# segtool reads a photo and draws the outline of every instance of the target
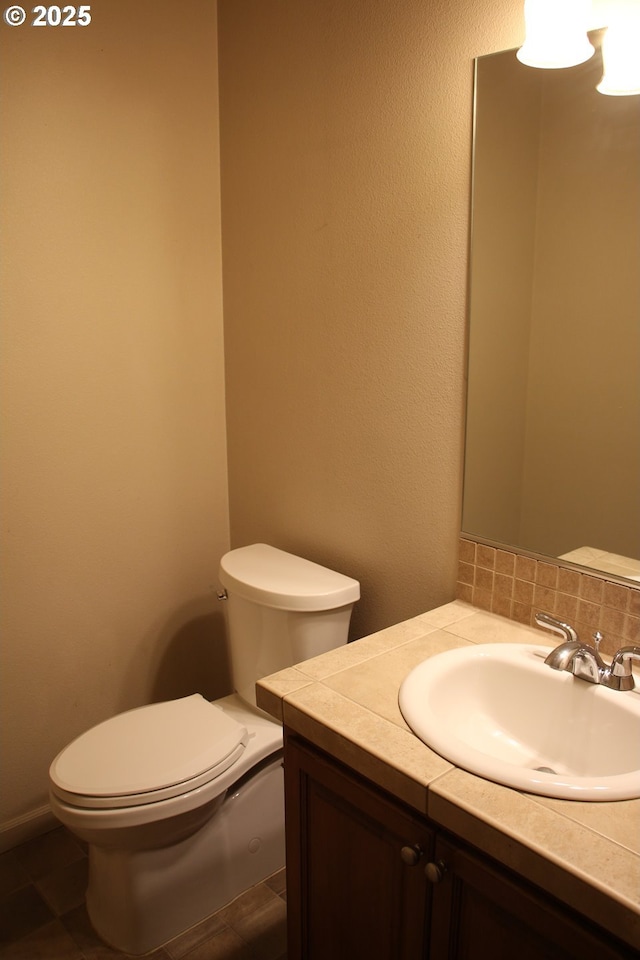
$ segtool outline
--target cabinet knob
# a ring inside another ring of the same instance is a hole
[[[400,855],[403,862],[409,866],[413,866],[417,865],[423,854],[422,850],[418,845],[410,846],[406,845],[401,848]]]
[[[427,863],[425,867],[425,874],[429,882],[436,884],[442,881],[447,871],[447,867],[444,861],[441,860]]]

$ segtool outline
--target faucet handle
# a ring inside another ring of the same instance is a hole
[[[537,612],[534,618],[536,624],[555,633],[564,638],[566,642],[575,643],[579,643],[577,632],[572,626],[544,612]]]
[[[624,691],[633,690],[635,686],[635,681],[633,675],[631,661],[635,660],[640,662],[640,646],[629,645],[621,648],[616,652],[610,665],[602,682],[611,689]]]

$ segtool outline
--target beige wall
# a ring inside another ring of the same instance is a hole
[[[46,772],[54,753],[88,726],[127,707],[200,689],[212,695],[227,691],[226,671],[217,665],[224,638],[214,596],[218,558],[228,546],[221,302],[215,5],[205,0],[189,0],[188,16],[177,4],[145,0],[99,0],[91,6],[95,21],[85,28],[0,27],[2,76],[2,501],[1,780],[0,840],[9,842],[20,835],[20,823],[46,804]]]
[[[263,539],[333,566],[362,580],[362,600],[354,612],[354,635],[361,635],[453,598],[460,512],[473,56],[516,44],[522,34],[522,5],[515,0],[489,4],[435,0],[321,0],[219,0],[224,281],[231,528],[234,545]]]

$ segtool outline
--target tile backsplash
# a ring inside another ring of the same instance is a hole
[[[544,611],[569,623],[577,629],[580,638],[588,642],[598,629],[604,636],[600,649],[611,656],[621,645],[640,644],[640,587],[628,586],[599,575],[583,572],[545,560],[537,559],[466,538],[460,538],[457,598],[471,603],[478,608],[490,611],[521,623],[534,626],[533,613]],[[545,630],[548,640],[554,637]]]

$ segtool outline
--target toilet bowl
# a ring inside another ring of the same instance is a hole
[[[52,762],[49,774],[51,808],[61,822],[88,844],[89,868],[87,909],[95,930],[108,944],[131,954],[143,954],[178,935],[284,865],[284,813],[281,726],[255,706],[255,682],[261,677],[346,642],[351,610],[360,593],[357,581],[263,544],[231,550],[221,561],[220,580],[227,609],[227,631],[235,693],[211,703],[198,694],[131,710],[98,724],[64,748]]]

